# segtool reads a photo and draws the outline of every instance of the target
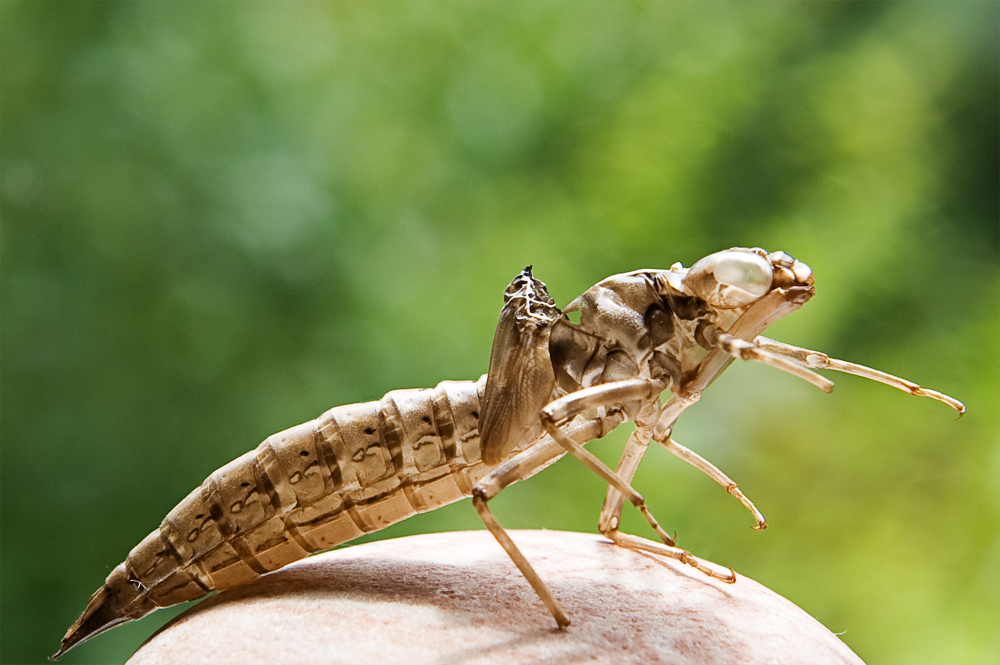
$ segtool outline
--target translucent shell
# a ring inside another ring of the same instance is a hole
[[[773,277],[771,263],[763,253],[756,250],[742,249],[732,249],[712,254],[698,261],[692,266],[684,280],[684,286],[691,292],[716,307],[723,309],[729,309],[748,306],[766,294],[771,288]]]

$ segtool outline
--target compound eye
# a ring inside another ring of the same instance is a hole
[[[716,264],[715,271],[716,278],[720,283],[733,288],[737,288],[753,295],[758,298],[766,294],[772,283],[772,270],[770,264],[766,259],[755,254],[748,254],[740,252],[723,252]]]
[[[695,294],[718,308],[729,309],[750,305],[768,292],[771,287],[773,276],[771,264],[765,257],[748,250],[728,250],[713,254],[702,259],[693,265],[684,281],[686,287]]]

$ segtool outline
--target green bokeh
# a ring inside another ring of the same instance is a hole
[[[768,368],[735,364],[680,423],[676,436],[731,474],[770,519],[770,529],[753,533],[749,515],[714,483],[663,451],[651,451],[635,483],[687,548],[769,585],[820,619],[870,663],[994,663],[1000,661],[1000,413],[1000,242],[998,238],[1000,5],[995,2],[339,2],[255,3],[13,2],[0,3],[0,212],[2,216],[1,660],[5,663],[42,662],[107,573],[204,476],[273,433],[341,404],[378,398],[387,390],[476,377],[485,371],[504,286],[528,262],[562,305],[608,274],[646,267],[668,267],[732,245],[783,249],[815,268],[818,296],[806,308],[771,328],[771,336],[900,374],[963,399],[971,412],[957,423],[944,406],[843,375],[833,396]],[[493,502],[507,526],[594,531],[604,489],[580,464],[568,459]],[[121,662],[171,614],[165,611],[97,638],[67,655],[63,662]],[[379,532],[378,537],[482,526],[466,502]],[[612,460],[624,439],[618,433],[591,447]],[[647,534],[631,514],[625,524]]]

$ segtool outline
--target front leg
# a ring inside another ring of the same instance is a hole
[[[925,388],[905,379],[868,367],[830,357],[823,353],[772,340],[759,335],[754,342],[757,347],[769,353],[804,367],[834,370],[880,382],[913,395],[927,397],[944,403],[958,412],[960,418],[966,410],[961,402],[940,392]]]
[[[802,379],[829,393],[833,388],[833,382],[803,366],[780,355],[773,353],[757,344],[726,333],[717,332],[711,328],[706,332],[706,340],[709,344],[713,344],[736,359],[758,361]]]

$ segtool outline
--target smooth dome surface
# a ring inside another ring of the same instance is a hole
[[[735,584],[724,584],[678,562],[617,547],[599,535],[546,531],[512,531],[513,538],[563,604],[573,623],[567,630],[557,631],[550,615],[488,531],[422,535],[355,546],[312,557],[265,576],[253,584],[220,593],[183,613],[145,643],[127,663],[133,665],[180,663],[358,663],[388,665],[395,663],[623,663],[862,664],[861,660],[829,630],[786,599],[741,575]]]

